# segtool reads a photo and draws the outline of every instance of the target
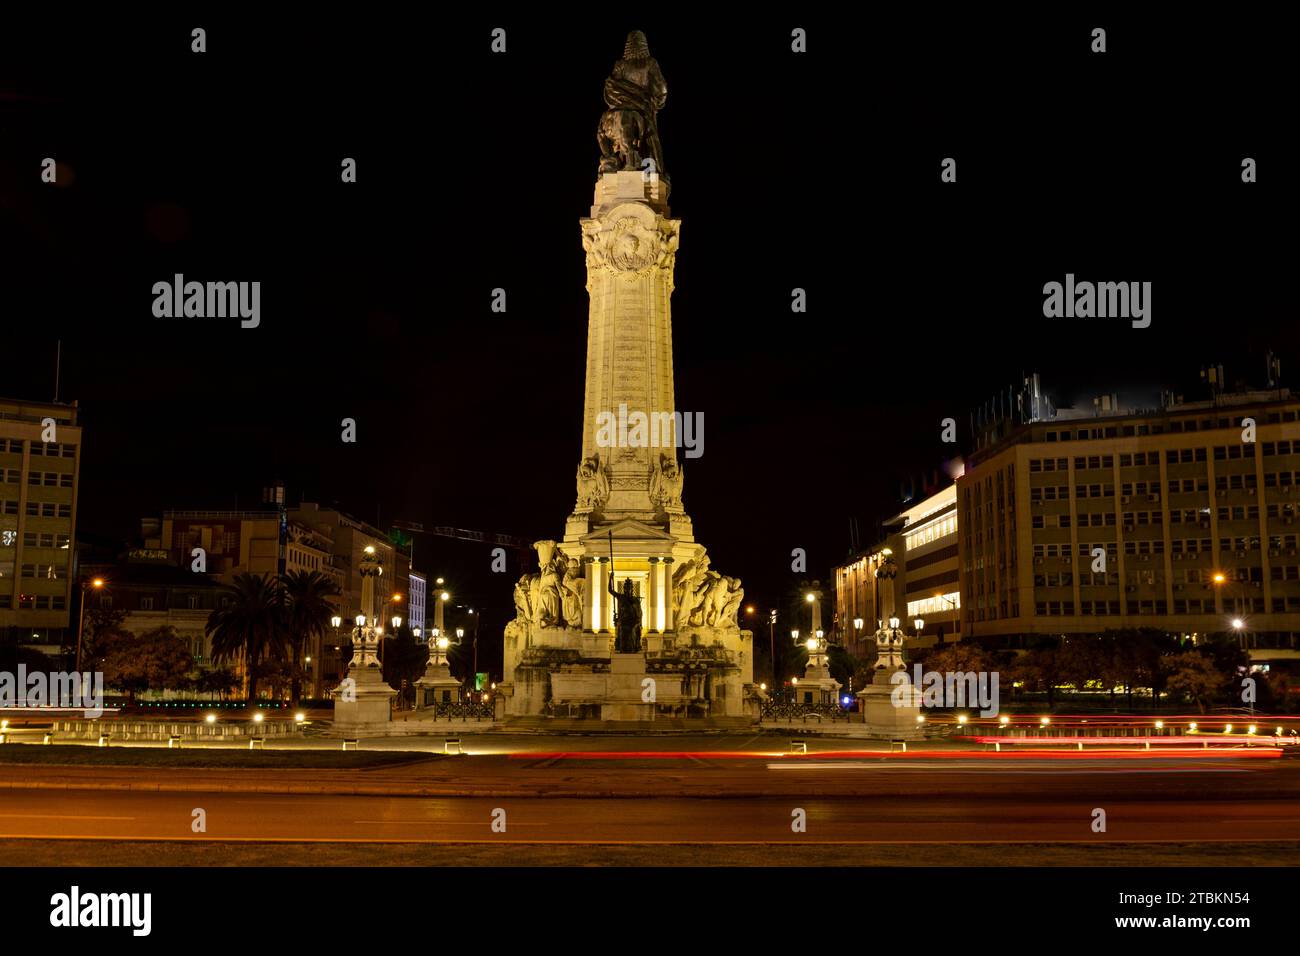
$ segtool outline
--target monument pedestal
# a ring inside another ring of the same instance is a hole
[[[440,704],[458,702],[460,698],[460,684],[450,673],[448,665],[445,660],[438,663],[429,662],[424,673],[415,683],[416,693],[416,709],[420,710]]]
[[[829,671],[828,660],[825,654],[817,653],[811,655],[803,677],[800,677],[795,689],[798,702],[813,704],[832,704],[838,702],[838,694],[842,685],[832,677]]]
[[[646,657],[644,653],[613,653],[610,659],[610,671],[606,678],[604,697],[601,707],[601,719],[607,721],[653,721],[655,714],[655,703],[642,701],[644,691],[643,682],[647,676]]]
[[[871,736],[883,739],[915,740],[923,738],[923,728],[918,718],[920,714],[919,700],[913,693],[910,681],[900,684],[891,683],[891,677],[894,672],[886,669],[878,669],[875,673],[872,684],[857,693],[863,718]]]
[[[348,675],[354,682],[352,690],[344,690],[334,701],[334,731],[348,735],[372,732],[386,734],[390,725],[391,713],[391,702],[397,692],[384,681],[379,666],[350,667]]]

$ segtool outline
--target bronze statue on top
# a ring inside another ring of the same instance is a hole
[[[645,35],[640,31],[633,31],[628,35],[623,56],[615,65],[605,83],[604,98],[608,108],[599,122],[597,137],[601,152],[600,173],[635,170],[655,174],[667,181],[655,115],[666,103],[667,87],[656,60],[650,56]]]

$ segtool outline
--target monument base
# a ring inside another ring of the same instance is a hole
[[[655,717],[654,694],[648,702],[643,700],[646,690],[647,670],[645,653],[612,653],[610,660],[610,671],[605,677],[605,688],[600,712],[602,721],[653,721]]]
[[[420,710],[441,704],[458,702],[460,699],[461,683],[451,676],[447,662],[429,663],[424,674],[415,682],[416,696],[416,709]]]
[[[343,691],[335,698],[333,730],[336,735],[349,735],[365,733],[386,733],[391,723],[391,701],[397,693],[384,681],[379,667],[375,666],[350,667],[348,675],[354,682],[353,688]]]
[[[876,672],[872,684],[857,693],[864,722],[871,736],[881,739],[919,740],[924,736],[923,724],[918,720],[921,713],[919,706],[913,702],[914,696],[908,688],[895,695],[901,685],[891,683],[891,672],[881,669]],[[905,683],[910,689],[910,680]]]

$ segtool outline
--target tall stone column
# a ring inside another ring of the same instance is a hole
[[[580,479],[580,500],[573,516],[578,525],[591,524],[577,519],[598,515],[608,522],[630,517],[647,522],[668,513],[683,519],[677,451],[670,301],[680,221],[671,218],[667,203],[668,184],[657,175],[638,171],[603,172],[597,182],[591,216],[581,221],[589,297],[588,341],[582,441],[582,462],[594,462],[599,475]]]

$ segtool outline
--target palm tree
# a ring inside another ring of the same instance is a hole
[[[243,661],[248,678],[248,701],[255,702],[260,663],[267,658],[282,658],[284,654],[284,606],[278,586],[274,577],[244,573],[235,576],[233,584],[226,587],[231,600],[210,613],[205,629],[212,640],[213,662],[219,665],[239,660]]]
[[[321,572],[299,570],[282,575],[280,581],[285,600],[286,630],[292,665],[292,700],[296,707],[301,695],[301,674],[300,665],[305,647],[324,635],[336,610],[329,598],[341,594],[336,585]]]

